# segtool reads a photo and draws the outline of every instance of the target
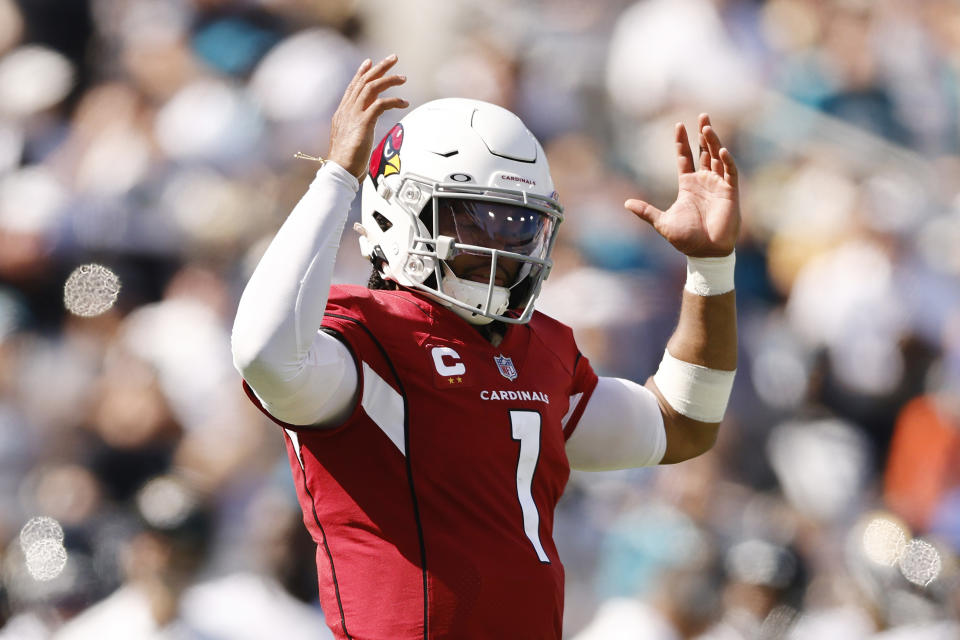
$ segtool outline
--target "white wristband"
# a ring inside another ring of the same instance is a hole
[[[720,422],[724,415],[732,388],[736,371],[727,371],[714,369],[678,360],[665,350],[663,358],[654,377],[655,384],[670,406],[680,414],[698,421],[712,423]]]
[[[687,277],[684,289],[696,295],[703,296],[712,296],[726,293],[734,289],[735,252],[731,252],[728,256],[713,258],[705,258],[687,257]]]

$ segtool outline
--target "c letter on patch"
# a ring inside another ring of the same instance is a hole
[[[433,347],[431,351],[437,373],[443,376],[454,376],[463,375],[466,369],[458,353],[453,349],[449,347]]]

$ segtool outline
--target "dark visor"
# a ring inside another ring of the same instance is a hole
[[[439,212],[439,235],[453,237],[458,244],[473,245],[512,252],[536,258],[544,258],[553,223],[549,216],[535,210],[509,204],[457,198],[441,198],[438,202]]]

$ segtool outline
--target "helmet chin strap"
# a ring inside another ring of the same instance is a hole
[[[443,276],[440,289],[443,293],[473,307],[482,309],[486,301],[489,286],[489,282],[484,283],[458,278],[446,262],[442,262]],[[509,304],[510,292],[506,287],[494,285],[491,303],[490,312],[496,315],[501,315],[506,312]],[[485,325],[492,322],[493,319],[456,305],[446,303],[450,309],[469,323],[476,325]]]

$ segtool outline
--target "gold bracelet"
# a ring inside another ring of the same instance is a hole
[[[322,165],[327,161],[321,157],[317,156],[312,156],[299,151],[294,154],[294,159],[303,159],[318,162]]]

